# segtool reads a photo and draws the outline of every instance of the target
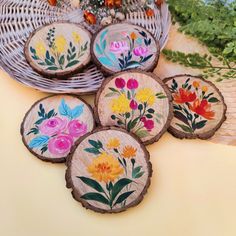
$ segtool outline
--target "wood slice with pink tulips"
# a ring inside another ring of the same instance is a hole
[[[200,77],[188,75],[177,75],[172,77],[164,79],[164,81],[168,86],[173,98],[173,103],[174,117],[169,128],[169,132],[175,136],[179,138],[194,138],[207,139],[213,136],[215,132],[219,129],[222,124],[226,119],[226,106],[223,97],[220,92],[213,83],[205,80]]]
[[[86,102],[75,96],[69,95],[54,95],[40,100],[35,103],[26,114],[21,126],[21,132],[23,143],[31,153],[42,160],[56,163],[65,162],[66,158],[75,142],[84,135],[91,131],[95,128],[95,124],[91,107]]]
[[[136,136],[130,134],[123,129],[111,127],[99,128],[92,132],[86,135],[77,142],[66,162],[67,166],[66,177],[67,187],[72,189],[72,194],[76,201],[81,202],[83,206],[94,211],[102,213],[117,213],[125,210],[138,204],[142,201],[145,194],[150,184],[150,180],[152,173],[152,167],[149,158],[149,154],[145,147]]]
[[[94,62],[104,73],[109,74],[113,74],[116,72],[137,68],[141,69],[145,71],[152,71],[156,67],[159,57],[160,53],[160,49],[159,44],[153,37],[150,32],[139,26],[126,23],[120,23],[118,24],[112,24],[108,26],[103,28],[98,32],[94,36],[92,40],[91,51],[92,58]]]
[[[118,73],[108,78],[104,81],[95,98],[95,115],[98,122],[103,126],[116,126],[121,127],[138,136],[144,144],[150,144],[158,140],[167,130],[170,124],[173,115],[172,111],[171,94],[169,91],[167,86],[154,74],[136,69]]]

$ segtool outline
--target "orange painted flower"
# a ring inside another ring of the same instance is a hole
[[[147,8],[149,9],[146,9],[146,12],[145,10],[147,17],[151,17],[154,16],[154,12],[151,8]]]
[[[109,8],[113,8],[114,6],[114,0],[105,0],[105,6]]]
[[[49,5],[54,6],[58,5],[57,4],[57,0],[48,0]]]
[[[96,24],[96,18],[94,14],[90,12],[86,11],[84,13],[84,17],[85,19],[88,23],[94,25],[92,24]]]
[[[159,8],[162,4],[163,4],[164,0],[156,0],[155,3]]]
[[[208,91],[208,87],[207,86],[203,86],[202,89],[203,92],[207,92]]]
[[[194,92],[189,91],[182,88],[180,88],[178,93],[175,93],[173,96],[174,102],[181,104],[181,103],[192,102],[196,99],[196,93]]]
[[[137,38],[137,36],[133,31],[130,35],[130,36],[132,40],[136,40]]]
[[[135,157],[137,150],[137,149],[131,146],[125,146],[123,149],[122,156],[125,158],[131,158]]]
[[[189,106],[190,110],[194,112],[208,120],[210,120],[214,119],[215,112],[211,110],[211,104],[209,104],[207,100],[203,99],[201,102],[199,99],[196,99],[193,104]]]
[[[199,88],[200,84],[198,81],[194,81],[193,84],[194,89],[195,88]]]
[[[115,7],[120,8],[122,5],[122,0],[114,0],[114,3]]]

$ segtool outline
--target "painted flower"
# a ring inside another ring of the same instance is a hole
[[[76,32],[72,32],[72,36],[75,43],[80,43],[81,39],[80,35]]]
[[[152,120],[145,120],[144,123],[144,127],[150,132],[154,127],[154,121]]]
[[[60,53],[59,54],[64,52],[66,48],[67,42],[64,36],[57,36],[55,39],[54,46],[54,50],[56,53]]]
[[[97,158],[93,159],[92,163],[87,167],[88,172],[92,175],[92,177],[96,179],[97,181],[102,182],[109,183],[107,182],[113,181],[119,177],[124,171],[119,162],[115,157],[104,152],[105,153],[101,153]]]
[[[69,122],[68,127],[69,134],[73,137],[77,138],[83,136],[85,133],[86,135],[87,129],[87,125],[84,123],[77,120],[73,120]]]
[[[199,88],[200,84],[198,81],[194,81],[193,84],[194,89],[195,88]]]
[[[46,48],[44,43],[40,41],[39,41],[35,46],[36,55],[41,58],[44,57],[45,57],[46,52]]]
[[[210,120],[214,119],[215,112],[211,110],[211,104],[209,104],[207,100],[203,99],[201,102],[199,99],[196,99],[193,103],[193,105],[190,104],[189,106],[190,110],[194,112],[208,120]]]
[[[112,43],[111,41],[110,47],[110,51],[114,53],[120,54],[124,52],[129,50],[129,47],[126,41],[113,41]]]
[[[136,110],[138,107],[138,105],[136,101],[135,100],[131,100],[130,105],[130,107],[132,110]]]
[[[109,8],[113,8],[114,6],[114,0],[105,0],[105,6]]]
[[[136,89],[137,89],[139,84],[138,85],[138,81],[132,78],[130,78],[127,83],[127,88],[131,90]]]
[[[116,8],[118,8],[122,6],[122,0],[114,0],[114,4]]]
[[[120,78],[116,78],[115,83],[116,87],[122,89],[125,87],[126,83],[124,79]]]
[[[148,52],[148,48],[146,47],[140,46],[138,46],[134,48],[133,52],[136,56],[140,56],[145,57],[146,56]]]
[[[174,103],[175,102],[181,104],[183,103],[192,102],[196,99],[196,93],[194,92],[189,91],[182,88],[180,88],[178,93],[173,94]]]
[[[134,158],[136,154],[137,150],[137,149],[132,146],[127,145],[127,146],[124,147],[122,152],[122,156],[125,158]]]
[[[148,88],[142,88],[144,89],[139,89],[136,95],[136,97],[139,102],[146,103],[149,105],[153,105],[155,101],[155,94],[152,89]]]
[[[153,9],[149,8],[147,10],[146,8],[146,12],[145,10],[147,17],[151,17],[154,16],[154,12]]]
[[[155,3],[159,8],[162,4],[163,4],[164,0],[156,0]]]
[[[133,32],[130,34],[130,37],[132,40],[136,40],[137,39],[137,35]]]
[[[57,134],[61,132],[66,129],[67,124],[67,120],[64,120],[58,117],[53,117],[46,120],[45,120],[41,123],[39,127],[40,133],[46,135],[51,136]]]
[[[93,13],[86,11],[84,13],[84,17],[85,19],[88,23],[93,25],[96,24],[96,17]]]
[[[57,0],[47,0],[50,6],[51,5],[52,6],[56,6],[57,4]]]
[[[73,144],[73,139],[70,135],[64,134],[60,134],[56,136],[55,137],[50,139],[48,143],[48,148],[49,152],[55,155],[63,155],[67,154],[70,150]]]
[[[127,113],[131,111],[130,106],[130,102],[126,96],[124,95],[126,94],[121,94],[118,98],[114,98],[111,102],[111,108],[113,113],[118,114],[122,114]]]
[[[207,92],[208,91],[208,87],[206,86],[202,86],[202,90],[203,92]]]
[[[119,139],[115,138],[111,138],[108,142],[107,144],[107,148],[110,149],[115,149],[119,148],[120,144],[120,143]]]

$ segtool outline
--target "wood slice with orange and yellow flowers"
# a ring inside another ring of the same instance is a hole
[[[164,79],[164,81],[168,86],[172,94],[173,100],[174,117],[169,128],[169,132],[175,136],[179,138],[194,138],[207,139],[214,135],[214,134],[220,127],[225,120],[226,106],[224,102],[224,99],[220,92],[213,83],[205,80],[200,77],[188,75],[177,75],[172,77]]]
[[[83,68],[89,63],[91,58],[90,51],[91,36],[90,32],[76,24],[63,22],[54,23],[41,27],[32,33],[26,43],[24,51],[26,59],[33,69],[37,72],[45,76],[50,77],[59,77],[68,76],[73,74],[77,72]]]
[[[67,160],[67,167],[66,175],[67,187],[72,189],[72,195],[77,201],[81,202],[83,206],[94,211],[104,213],[115,213],[123,211],[130,207],[134,206],[140,203],[150,184],[150,180],[152,173],[152,167],[149,161],[149,154],[146,149],[135,136],[128,134],[124,129],[110,127],[99,128],[80,139],[71,154]]]

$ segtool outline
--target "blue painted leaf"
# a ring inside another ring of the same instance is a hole
[[[103,53],[99,45],[96,43],[96,52],[99,54],[103,54]]]
[[[108,54],[110,58],[114,61],[117,61],[116,55],[114,53],[110,52],[108,53],[110,54]]]
[[[69,117],[70,119],[72,116],[72,112],[69,106],[66,104],[64,98],[63,100],[62,98],[61,103],[59,107],[59,111],[60,115]]]
[[[49,137],[47,136],[39,136],[31,140],[31,142],[29,144],[29,148],[34,148],[43,146],[43,145],[48,143]]]
[[[100,42],[101,44],[104,39],[108,31],[109,30],[105,30],[101,33]]]
[[[106,48],[106,40],[104,40],[101,45],[102,48],[100,48],[104,51]]]
[[[142,43],[142,39],[140,38],[139,37],[136,41],[137,43],[141,45]]]
[[[109,66],[113,66],[112,62],[106,57],[102,57],[98,58],[100,62],[104,65]]]
[[[71,110],[71,118],[74,119],[79,117],[83,112],[84,104],[82,104],[75,107],[75,108]]]

